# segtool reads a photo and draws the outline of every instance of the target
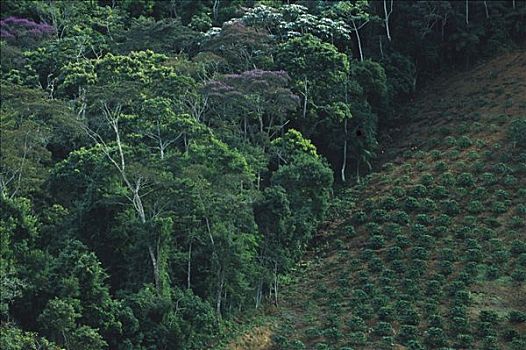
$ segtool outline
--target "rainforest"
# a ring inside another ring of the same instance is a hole
[[[0,0],[0,347],[4,350],[203,350],[323,350],[526,349],[526,3],[522,1],[268,0]]]

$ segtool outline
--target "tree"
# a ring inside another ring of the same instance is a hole
[[[319,122],[315,120],[305,124],[309,105],[315,108],[320,108],[327,103],[332,98],[326,95],[332,88],[340,87],[346,76],[349,68],[349,64],[345,55],[340,53],[333,45],[321,42],[319,39],[307,34],[298,38],[291,39],[279,46],[276,60],[279,67],[287,71],[292,77],[295,89],[303,98],[302,114],[304,129],[308,137],[314,131],[309,128],[315,128]],[[323,71],[318,67],[324,67]]]
[[[217,31],[209,31],[205,36],[203,40],[203,51],[210,51],[224,58],[228,64],[223,72],[234,72],[247,71],[253,69],[263,69],[268,68],[269,64],[268,47],[271,40],[269,36],[264,32],[246,26],[239,22],[225,23],[221,29]]]
[[[389,19],[392,13],[393,9],[393,0],[390,0],[389,5],[389,9],[388,11],[387,0],[383,0],[384,16],[384,22],[386,30],[386,34],[389,41],[391,41],[391,37],[389,25]]]
[[[359,0],[355,2],[339,2],[331,9],[335,14],[338,18],[342,18],[345,22],[350,22],[352,26],[352,30],[355,34],[357,39],[358,46],[358,50],[360,55],[360,60],[363,61],[364,59],[362,44],[362,41],[360,35],[360,30],[368,24],[372,20],[378,19],[369,12],[369,5],[367,0]]]
[[[209,82],[206,88],[207,94],[211,100],[212,108],[225,118],[236,118],[232,121],[239,126],[239,133],[253,142],[265,148],[268,144],[289,122],[286,118],[288,112],[295,110],[299,100],[297,96],[292,93],[288,86],[290,79],[287,73],[283,71],[265,71],[256,69],[238,74],[231,74],[225,75],[214,81]]]
[[[70,345],[70,335],[75,330],[77,319],[81,316],[79,308],[74,301],[60,299],[58,298],[54,298],[48,302],[45,309],[39,317],[39,320],[48,335],[60,344],[64,344],[68,349]]]

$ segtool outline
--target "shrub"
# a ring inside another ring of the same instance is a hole
[[[455,177],[451,172],[447,172],[442,174],[439,180],[440,184],[447,187],[451,186],[455,184]]]
[[[348,237],[352,237],[351,238],[356,236],[356,231],[353,225],[348,225],[345,229],[345,233]]]
[[[486,322],[495,325],[499,320],[498,314],[494,311],[488,310],[482,310],[479,315],[479,320],[482,322]]]
[[[447,163],[443,161],[439,161],[435,164],[435,168],[434,169],[439,172],[443,172],[447,170],[448,168]]]
[[[460,151],[457,149],[453,149],[448,152],[447,153],[447,157],[452,160],[457,159],[460,155]]]
[[[359,225],[363,224],[367,222],[367,214],[363,211],[358,211],[356,212],[355,212],[352,218],[353,223]]]
[[[367,261],[371,259],[375,256],[374,252],[372,249],[366,248],[368,249],[364,249],[360,254],[360,259],[363,261]]]
[[[371,215],[371,219],[376,222],[381,223],[382,223],[388,220],[389,218],[389,216],[386,210],[382,209],[376,209],[372,211]]]
[[[391,196],[386,196],[388,197],[383,198],[381,202],[382,208],[386,210],[392,210],[397,208],[397,202],[395,197]]]
[[[415,211],[419,208],[419,204],[418,200],[414,197],[409,197],[405,200],[404,205],[405,210],[409,211],[410,212]]]
[[[429,296],[439,296],[442,292],[442,284],[440,281],[436,280],[431,280],[427,283],[426,288],[426,295]]]
[[[496,201],[492,203],[492,212],[497,214],[501,214],[506,212],[508,208],[507,207],[504,202]]]
[[[410,341],[416,341],[417,337],[419,336],[419,332],[417,327],[412,325],[407,325],[403,324],[405,325],[401,325],[397,337],[401,344],[405,345],[409,345]]]
[[[495,327],[492,323],[488,322],[479,322],[477,328],[477,332],[479,335],[483,337],[494,336],[497,334]]]
[[[513,228],[521,228],[523,227],[525,222],[523,218],[519,216],[512,216],[509,222],[509,226]]]
[[[443,237],[447,234],[448,230],[448,227],[444,226],[433,226],[431,230],[431,234],[435,237]]]
[[[501,226],[501,224],[496,218],[492,217],[486,217],[488,218],[484,218],[484,220],[483,220],[486,225],[492,228],[496,228]]]
[[[474,185],[475,181],[475,180],[472,174],[468,173],[462,173],[456,177],[456,185],[462,187],[470,187]]]
[[[494,265],[490,265],[486,267],[485,275],[487,280],[494,280],[498,278],[500,274],[500,271],[498,267]]]
[[[388,322],[380,321],[382,322],[378,322],[374,328],[374,333],[378,336],[389,336],[393,334],[394,332],[392,327],[390,323]]]
[[[462,136],[457,139],[457,146],[463,149],[466,148],[467,148],[473,144],[472,140],[467,136]]]
[[[376,200],[373,198],[366,198],[363,202],[363,206],[365,210],[370,211],[374,210],[376,207]]]
[[[426,214],[417,214],[415,218],[416,222],[419,224],[428,226],[432,224],[432,220],[431,217]]]
[[[456,338],[455,345],[456,347],[461,348],[468,348],[466,349],[472,348],[472,347],[474,340],[473,336],[472,336],[468,334],[458,334]]]
[[[428,167],[427,163],[426,163],[422,161],[418,161],[415,165],[416,170],[421,171],[422,171],[428,168]]]
[[[509,257],[509,253],[508,252],[501,249],[497,249],[499,250],[495,250],[491,255],[492,260],[496,263],[499,264],[501,264],[507,261]]]
[[[437,209],[437,207],[436,202],[429,198],[423,198],[420,203],[420,207],[423,212],[429,212],[433,211]]]
[[[427,193],[427,187],[421,184],[419,184],[414,186],[410,189],[409,194],[415,197],[420,198],[426,195]]]
[[[478,214],[484,211],[484,206],[481,201],[471,201],[468,203],[467,210],[472,214]]]
[[[410,256],[414,259],[427,259],[428,255],[429,255],[427,249],[426,249],[423,247],[415,246],[417,247],[413,247],[410,251]]]
[[[383,260],[376,256],[375,256],[371,258],[368,265],[368,269],[372,272],[375,273],[380,272],[383,270],[384,266]]]
[[[330,349],[329,345],[323,342],[319,343],[318,342],[315,346],[314,350],[330,350]]]
[[[385,241],[384,237],[381,235],[374,235],[372,236],[371,236],[368,243],[368,247],[371,249],[375,249],[375,250],[383,248]]]
[[[400,323],[406,325],[411,325],[416,326],[418,325],[420,321],[420,317],[418,313],[415,309],[411,307],[412,308],[405,309],[398,313],[397,318]]]
[[[415,225],[411,225],[411,231],[412,235],[416,238],[428,233],[426,226],[425,226],[421,224],[413,224]]]
[[[408,224],[410,219],[408,214],[405,212],[400,210],[396,210],[391,213],[391,221],[402,225],[406,225]]]
[[[484,161],[480,161],[480,160],[473,163],[472,164],[470,169],[472,173],[478,174],[482,173],[484,171],[486,163]],[[478,156],[478,153],[477,154]]]
[[[480,158],[480,156],[479,152],[478,152],[474,150],[470,151],[469,151],[467,155],[470,160],[474,161]]]
[[[469,323],[467,317],[463,316],[453,316],[450,322],[450,329],[453,334],[461,334],[468,333],[470,328]]]
[[[371,319],[373,315],[373,311],[372,307],[364,302],[362,302],[356,305],[354,310],[357,316],[358,316],[365,320]]]
[[[491,186],[496,184],[497,183],[497,179],[495,175],[494,174],[489,172],[485,172],[480,176],[481,178],[482,184],[485,186]]]
[[[442,261],[438,263],[438,272],[446,276],[451,274],[453,271],[453,264],[449,261]]]
[[[526,214],[526,204],[518,204],[516,207],[515,212],[519,215],[525,216]]]
[[[465,215],[463,219],[463,224],[469,226],[474,226],[477,222],[478,219],[477,216],[469,215]]]
[[[383,306],[381,307],[380,307],[377,314],[379,319],[385,321],[392,321],[393,319],[393,308],[389,306]]]
[[[302,341],[298,340],[294,340],[289,343],[288,348],[291,350],[302,350],[306,349],[306,347],[304,343]]]
[[[505,186],[512,187],[516,186],[518,183],[518,179],[512,175],[506,175],[503,180],[503,183]]]
[[[384,235],[390,238],[392,238],[402,233],[402,229],[400,225],[399,224],[390,222],[385,224],[383,229]]]
[[[424,346],[417,341],[415,340],[410,340],[408,343],[407,349],[410,350],[425,350]]]
[[[379,234],[381,233],[381,227],[378,223],[372,222],[368,222],[364,227],[367,232],[368,233],[372,235]]]
[[[497,236],[495,231],[491,229],[486,227],[483,227],[479,229],[479,237],[482,239],[487,240]]]
[[[518,267],[511,273],[511,277],[513,281],[520,283],[524,282],[526,279],[526,269],[525,269],[522,267]]]
[[[460,211],[459,203],[455,200],[445,200],[440,202],[440,204],[442,211],[449,215],[456,215],[461,212]]]
[[[514,338],[516,339],[513,339],[510,345],[510,350],[524,350],[526,347],[526,339]]]
[[[510,193],[508,191],[501,189],[499,189],[495,191],[495,196],[500,200],[505,200],[510,198]]]
[[[504,163],[496,163],[492,168],[492,170],[498,174],[504,175],[511,174],[513,171],[513,169]]]
[[[387,254],[386,255],[388,260],[391,261],[402,258],[403,254],[403,250],[401,248],[397,246],[393,246],[387,250]]]
[[[423,275],[425,272],[427,268],[427,262],[421,259],[414,259],[412,262],[411,268],[407,271],[407,277],[412,278],[417,278]]]
[[[468,291],[464,290],[459,290],[455,292],[454,300],[453,300],[455,305],[464,305],[468,306],[471,302],[471,299],[470,294]]]
[[[447,198],[448,194],[448,192],[445,186],[439,185],[431,188],[430,194],[432,198],[438,199]]]
[[[445,214],[441,214],[437,216],[434,221],[434,225],[439,226],[447,226],[451,225],[452,221],[451,217],[449,215]]]
[[[342,337],[343,335],[339,328],[334,326],[328,328],[323,331],[323,335],[328,339],[333,340],[331,341],[336,341]]]
[[[364,332],[351,332],[349,336],[349,342],[354,345],[365,345],[367,342],[367,338]]]
[[[510,312],[509,311],[508,318],[511,323],[526,323],[526,312],[518,311],[519,310],[514,310]]]
[[[305,335],[309,338],[318,338],[318,337],[322,336],[322,332],[319,328],[315,327],[310,327],[305,330]]]
[[[406,190],[399,186],[395,186],[397,187],[393,187],[392,191],[391,191],[394,196],[398,198],[404,197],[406,194]]]
[[[448,147],[452,147],[456,145],[456,139],[452,136],[447,136],[446,138],[445,136],[444,142]]]
[[[444,248],[440,250],[439,255],[440,259],[446,261],[452,261],[452,262],[456,260],[455,253],[451,248]]]
[[[517,147],[522,147],[520,148],[526,147],[526,117],[519,117],[511,122],[508,131],[508,136],[511,142]]]
[[[523,253],[526,253],[526,242],[521,240],[515,240],[511,242],[510,252],[513,256],[517,256]]]
[[[402,234],[395,236],[396,245],[401,248],[403,249],[409,246],[410,246],[411,243],[409,239],[406,235]]]
[[[434,178],[432,174],[428,173],[423,173],[420,179],[421,184],[425,186],[429,186],[430,185],[434,182]]]
[[[429,154],[434,161],[439,160],[441,156],[441,152],[438,150],[431,150],[429,153]]]
[[[446,335],[442,329],[437,327],[433,327],[428,329],[425,333],[425,338],[424,343],[430,347],[439,347],[446,346],[447,344],[447,339]]]

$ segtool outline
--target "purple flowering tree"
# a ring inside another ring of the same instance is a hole
[[[241,133],[245,138],[249,138],[253,141],[265,143],[272,139],[288,122],[287,113],[296,109],[299,103],[299,98],[289,89],[290,77],[285,71],[270,71],[255,69],[236,74],[228,74],[210,82],[206,85],[205,90],[210,100],[214,116],[223,121],[229,121],[238,126]],[[214,118],[210,118],[209,123],[215,123]]]
[[[0,20],[0,38],[9,41],[14,41],[19,42],[25,40],[33,41],[50,36],[55,32],[55,28],[47,23],[38,23],[26,18],[20,18],[11,16]]]

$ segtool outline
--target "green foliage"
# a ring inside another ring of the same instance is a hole
[[[502,330],[494,315],[482,312],[480,322],[469,324],[468,308],[479,300],[468,292],[479,277],[520,288],[525,281],[524,216],[524,118],[513,114],[521,105],[497,86],[494,101],[473,99],[474,104],[495,108],[499,98],[506,98],[503,113],[494,117],[464,110],[469,101],[452,106],[447,98],[437,103],[437,134],[405,144],[402,151],[376,139],[379,127],[386,131],[407,123],[414,108],[426,118],[429,112],[412,94],[436,75],[466,65],[523,37],[523,5],[492,2],[477,6],[452,2],[394,2],[334,2],[226,1],[25,1],[2,0],[1,68],[0,265],[1,349],[202,349],[223,346],[236,320],[249,318],[254,304],[264,314],[270,301],[282,308],[282,290],[289,299],[297,263],[311,241],[321,260],[304,265],[322,267],[319,276],[329,278],[333,270],[317,264],[336,247],[339,265],[337,285],[320,281],[316,293],[331,312],[324,325],[306,330],[307,344],[289,323],[276,329],[275,345],[283,349],[330,348],[346,345],[390,349],[403,345],[409,349],[464,347],[498,348],[505,340],[512,349],[524,347],[516,332]],[[341,226],[346,238],[333,237],[333,225],[314,236],[333,201],[330,221]],[[333,170],[345,185],[352,173],[359,186],[345,189],[333,199]],[[319,303],[308,303],[304,323],[314,319]],[[376,167],[375,157],[382,154],[383,173],[361,176]],[[511,323],[523,323],[524,316],[517,311],[508,315]],[[298,301],[310,297],[308,288],[297,295]],[[342,316],[349,314],[348,327],[341,327]],[[484,138],[483,132],[494,132],[496,138]],[[487,78],[493,80],[499,73],[489,71]],[[448,317],[437,315],[449,307]],[[456,122],[464,111],[468,119]],[[391,157],[401,152],[406,159]]]
[[[520,118],[513,120],[510,125],[508,131],[508,136],[515,146],[522,147],[522,148],[526,147],[526,118],[520,116]]]

